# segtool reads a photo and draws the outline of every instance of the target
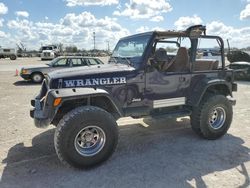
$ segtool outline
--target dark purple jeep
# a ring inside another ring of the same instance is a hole
[[[237,90],[237,86],[234,82],[234,72],[225,67],[224,48],[223,40],[217,36],[207,36],[205,26],[198,25],[191,27],[184,31],[156,31],[139,34],[120,39],[113,52],[108,64],[99,65],[88,67],[80,67],[52,72],[47,75],[42,85],[40,93],[31,103],[34,108],[30,113],[37,127],[43,127],[53,123],[56,127],[55,136],[55,148],[59,158],[64,163],[79,168],[89,167],[100,163],[108,159],[116,148],[118,137],[118,129],[116,120],[121,117],[131,116],[135,118],[164,115],[173,117],[190,116],[191,127],[196,134],[207,139],[216,139],[224,135],[229,128],[232,120],[232,107],[235,103],[231,92]],[[202,58],[197,49],[207,48],[206,44],[220,52],[221,56],[220,60]]]

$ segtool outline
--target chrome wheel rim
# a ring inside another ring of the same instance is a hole
[[[74,142],[75,148],[79,154],[86,157],[93,156],[100,152],[103,148],[105,144],[106,140],[106,136],[104,132],[100,127],[94,126],[88,126],[79,131],[75,138],[75,140]]]
[[[221,128],[224,124],[226,119],[226,113],[224,109],[225,108],[220,107],[216,107],[213,109],[212,110],[210,114],[209,120],[209,124],[211,128],[217,130]]]
[[[36,82],[40,82],[42,80],[41,75],[36,74],[33,76],[33,80]]]

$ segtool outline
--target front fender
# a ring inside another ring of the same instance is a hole
[[[123,113],[120,107],[116,104],[114,99],[113,98],[107,91],[103,89],[85,88],[63,88],[65,89],[53,90],[52,90],[49,92],[53,99],[53,100],[56,98],[62,98],[62,102],[61,103],[58,107],[59,108],[64,102],[69,101],[81,99],[87,99],[88,102],[87,105],[90,105],[90,99],[94,97],[106,97],[111,103],[116,110],[119,115],[122,116],[123,114]]]

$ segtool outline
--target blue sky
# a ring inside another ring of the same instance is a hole
[[[117,41],[121,37],[128,35],[151,30],[184,29],[193,24],[203,24],[207,26],[208,33],[222,36],[225,39],[230,39],[231,46],[242,47],[250,46],[250,0],[188,0],[104,0],[6,0],[0,0],[0,46],[7,47],[15,47],[15,44],[21,42],[29,49],[38,49],[42,44],[61,43],[65,45],[75,45],[81,49],[89,49],[93,48],[93,32],[96,31],[97,48],[106,49],[108,40],[112,48]]]

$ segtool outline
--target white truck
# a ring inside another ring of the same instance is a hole
[[[41,60],[51,60],[57,57],[59,53],[59,50],[57,46],[55,45],[50,45],[46,46],[42,46],[41,51],[42,49],[41,56]]]
[[[17,56],[16,54],[16,50],[13,48],[1,48],[0,46],[0,58],[10,58],[10,60],[16,60]]]

